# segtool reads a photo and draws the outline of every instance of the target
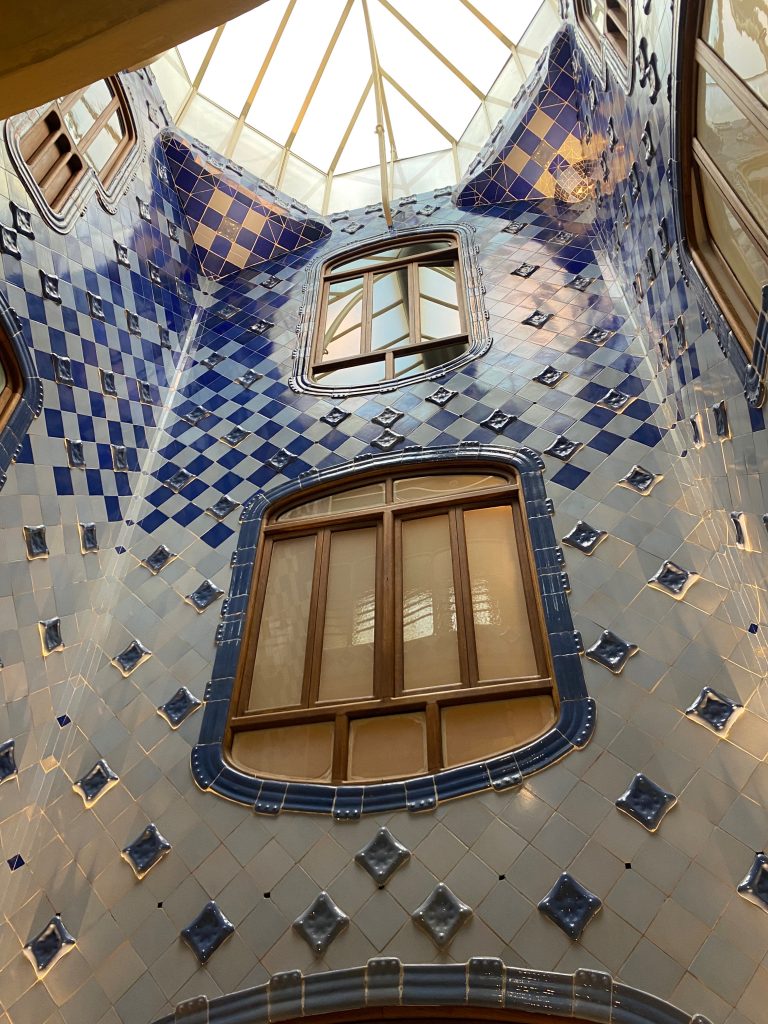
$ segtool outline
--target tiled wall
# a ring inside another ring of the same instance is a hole
[[[630,99],[597,85],[590,118],[597,161],[611,115],[617,134],[601,208],[526,204],[457,211],[447,195],[427,195],[397,208],[397,226],[469,224],[475,229],[493,343],[488,353],[455,373],[378,395],[327,399],[291,390],[297,327],[312,297],[303,292],[307,260],[348,240],[351,222],[360,241],[383,233],[379,210],[355,211],[324,242],[214,285],[195,274],[190,242],[155,137],[162,121],[145,75],[127,75],[147,143],[147,159],[114,217],[92,204],[68,236],[50,234],[33,211],[34,239],[18,238],[21,259],[3,253],[4,293],[22,322],[44,384],[44,406],[0,494],[0,688],[0,741],[13,737],[18,770],[1,785],[0,1021],[4,1024],[145,1024],[201,992],[210,998],[264,982],[272,973],[352,968],[377,955],[437,964],[485,956],[541,971],[595,969],[672,1002],[717,1024],[762,1024],[767,993],[768,916],[736,891],[765,842],[766,753],[762,470],[766,435],[761,413],[748,410],[736,372],[702,322],[674,255],[656,255],[657,279],[637,304],[632,282],[664,216],[671,228],[673,195],[667,177],[669,100],[635,84]],[[187,600],[206,579],[227,592],[241,504],[266,487],[369,453],[382,428],[372,421],[387,407],[395,409],[401,448],[478,441],[542,451],[558,539],[582,520],[607,534],[591,555],[566,546],[571,610],[588,649],[606,628],[637,648],[619,675],[585,657],[587,688],[597,702],[597,729],[590,744],[510,790],[446,802],[427,813],[400,812],[341,823],[317,815],[259,815],[194,787],[189,762],[202,714],[193,712],[175,731],[157,711],[182,685],[201,700],[211,674],[221,599],[200,612]],[[577,941],[537,908],[564,870],[603,902]],[[678,800],[654,833],[614,806],[639,771]],[[178,935],[212,899],[235,929],[203,967]],[[40,981],[21,948],[58,912],[76,944]],[[384,824],[411,855],[383,886],[354,858]],[[746,707],[726,737],[684,713],[706,684]],[[473,913],[444,900],[461,925],[442,948],[417,912],[440,882]],[[154,822],[172,848],[140,882],[119,852]],[[666,84],[673,21],[667,4],[652,0],[650,16],[635,12]],[[312,929],[292,925],[324,890],[349,921],[327,906],[332,941],[316,956]],[[667,559],[699,575],[679,600],[647,583]],[[612,250],[612,228],[633,160],[643,175],[617,255]],[[90,806],[71,788],[100,758],[119,778]],[[46,525],[48,557],[28,559],[22,526]],[[126,675],[111,661],[135,640],[151,654]],[[64,648],[42,656],[40,623],[58,617]],[[6,169],[0,221],[9,226],[8,199],[32,207]],[[658,478],[645,494],[619,483],[637,464]],[[155,575],[143,563],[162,543],[176,556]],[[60,303],[42,297],[39,270],[59,277]],[[99,552],[82,553],[79,523],[95,523]],[[65,440],[82,441],[83,468],[70,468]],[[584,106],[594,76],[583,53],[579,61]],[[655,153],[647,166],[640,134],[651,123]],[[483,423],[496,409],[509,417],[499,433]],[[115,374],[116,398],[104,394],[100,369]],[[441,386],[457,393],[443,407],[428,399]],[[334,405],[349,414],[334,425],[323,418]],[[550,316],[540,327],[523,323],[536,309]],[[102,299],[103,319],[94,315],[87,292]],[[683,315],[685,344],[673,331]]]

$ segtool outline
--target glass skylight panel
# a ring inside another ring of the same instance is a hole
[[[404,158],[445,149],[451,143],[432,124],[389,83],[385,81],[384,88],[393,125],[393,130],[398,157]]]
[[[289,0],[270,0],[257,8],[227,23],[200,86],[200,92],[238,117],[278,27]]]
[[[376,116],[376,110],[373,90],[370,90],[360,115],[355,124],[336,168],[336,172],[340,173],[378,165],[379,159],[378,139],[375,132]]]
[[[281,143],[286,142],[301,108],[345,5],[343,0],[299,0],[291,16],[246,120],[260,131]]]
[[[519,43],[523,34],[541,5],[540,0],[493,0],[477,0],[476,5],[483,15],[495,25],[515,44]]]
[[[217,29],[210,30],[179,45],[178,49],[181,55],[186,70],[191,80],[195,78],[203,61]]]

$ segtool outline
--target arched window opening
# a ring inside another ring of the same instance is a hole
[[[4,330],[0,326],[0,432],[5,428],[23,392],[23,379],[16,355]]]

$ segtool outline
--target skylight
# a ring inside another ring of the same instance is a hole
[[[384,187],[393,196],[455,183],[485,140],[553,34],[559,20],[552,0],[331,0],[267,0],[253,10],[164,54],[153,66],[176,125],[269,182],[323,212],[376,201]]]

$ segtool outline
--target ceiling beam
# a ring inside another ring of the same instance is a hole
[[[491,21],[468,0],[458,0],[472,14],[504,45],[510,49],[515,48],[512,40],[507,36]]]
[[[191,84],[186,96],[174,118],[179,127],[193,99],[197,93],[215,52],[216,48],[225,28],[224,23],[216,28],[216,30],[196,75]]]
[[[374,39],[367,0],[362,0],[363,11],[365,20],[372,69],[377,121],[375,129],[378,137],[382,208],[387,226],[392,227],[392,216],[389,198],[389,176],[387,167],[386,146],[384,138],[385,130],[384,126],[382,74]]]
[[[382,78],[393,86],[437,131],[452,145],[456,143],[457,139],[452,135],[424,108],[390,75],[386,71],[382,70]]]

